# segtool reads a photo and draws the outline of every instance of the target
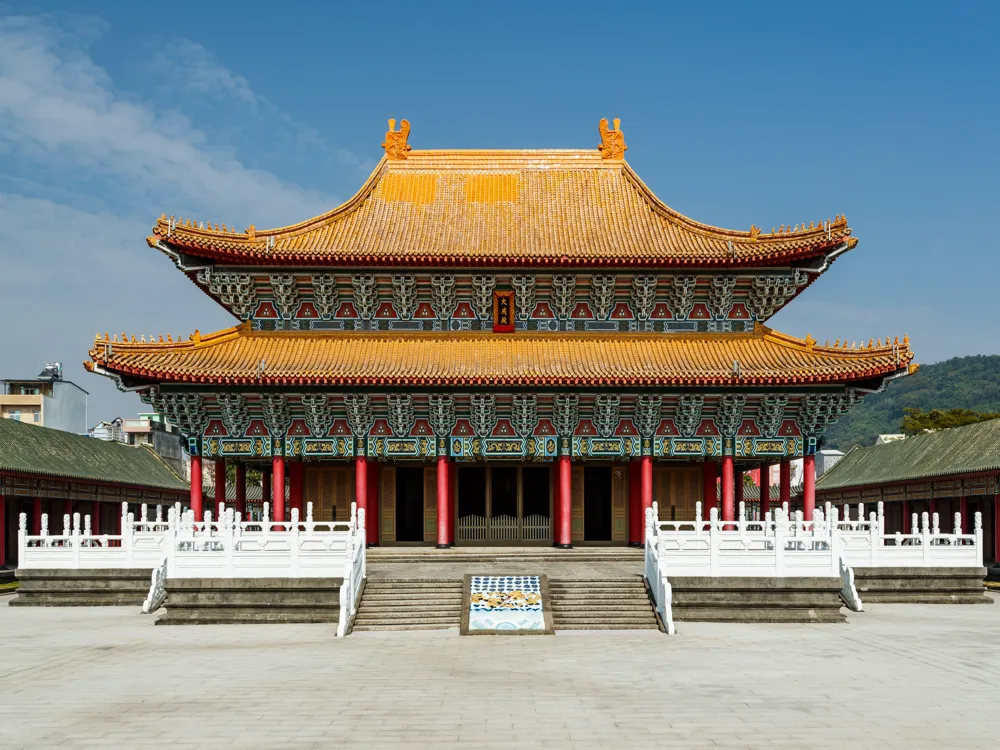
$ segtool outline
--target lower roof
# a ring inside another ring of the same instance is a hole
[[[187,492],[190,486],[174,472],[150,450],[143,447],[132,447],[9,419],[0,419],[0,471],[86,481],[102,484],[117,484]]]
[[[1000,471],[1000,418],[985,422],[933,432],[883,444],[853,449],[830,470],[817,479],[816,490],[837,490],[850,487],[886,484],[991,471]]]
[[[441,385],[574,386],[713,386],[850,384],[907,372],[913,357],[907,342],[852,350],[821,346],[760,327],[750,334],[543,333],[437,332],[258,332],[244,324],[203,337],[197,334],[183,342],[141,342],[95,341],[86,368],[103,373],[127,377],[133,383],[175,383],[229,385],[324,385],[347,386]]]

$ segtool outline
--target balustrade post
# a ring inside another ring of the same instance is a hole
[[[780,578],[783,574],[784,570],[785,534],[785,524],[787,520],[787,511],[776,509],[774,513],[774,541],[775,563],[775,575]]]
[[[924,565],[928,565],[930,561],[930,538],[929,513],[925,511],[921,516],[921,536],[922,552]]]
[[[26,555],[27,545],[27,520],[26,513],[19,513],[18,534],[18,566],[24,566],[27,561]]]
[[[73,532],[72,530],[73,540],[72,544],[73,548],[73,569],[79,569],[80,561],[80,553],[81,541],[80,522],[81,518],[79,512],[73,514]]]
[[[289,539],[290,549],[290,565],[291,569],[289,575],[294,578],[299,576],[299,510],[296,506],[291,508],[291,534]]]
[[[869,517],[869,541],[871,552],[871,565],[876,566],[880,558],[881,549],[880,549],[882,541],[876,518],[876,514],[872,512]]]
[[[719,557],[719,547],[721,539],[721,528],[719,522],[719,516],[717,508],[712,508],[710,512],[709,535],[710,567],[710,574],[713,576],[718,575],[719,571],[718,559]]]

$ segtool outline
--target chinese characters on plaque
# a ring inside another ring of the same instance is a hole
[[[514,332],[514,291],[495,291],[493,305],[493,332]]]

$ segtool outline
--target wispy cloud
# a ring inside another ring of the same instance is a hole
[[[286,182],[266,171],[248,168],[224,145],[216,144],[181,111],[159,109],[155,104],[119,95],[106,71],[98,66],[74,38],[46,19],[11,18],[0,21],[0,148],[13,157],[39,163],[56,172],[72,172],[78,180],[83,169],[85,179],[109,181],[135,205],[170,196],[186,208],[214,214],[206,218],[264,225],[294,221],[330,208],[333,198]],[[232,76],[233,86],[244,97],[254,96],[244,82]]]
[[[177,42],[187,61],[180,69],[177,55],[160,63],[174,66],[170,81],[185,88],[188,94],[157,98],[155,88],[122,92],[109,72],[94,61],[88,47],[107,31],[99,21],[74,19],[72,34],[57,16],[0,18],[0,158],[5,162],[0,181],[0,250],[5,273],[0,274],[0,311],[27,324],[5,327],[0,345],[5,353],[1,377],[35,373],[45,361],[59,359],[67,364],[67,374],[90,391],[92,420],[138,409],[136,398],[119,395],[109,381],[84,374],[80,364],[96,331],[125,329],[130,333],[190,333],[196,326],[205,331],[231,324],[232,319],[142,241],[161,209],[240,226],[285,224],[325,211],[337,202],[332,196],[297,185],[241,159],[238,145],[203,124],[224,121],[224,108],[235,105],[260,112],[272,106],[255,94],[245,78],[217,63],[210,54],[193,43]],[[261,114],[258,127],[288,130],[279,111]],[[218,101],[214,113],[196,100],[211,90]]]

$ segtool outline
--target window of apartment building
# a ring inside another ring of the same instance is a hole
[[[21,413],[19,409],[15,410],[11,410],[8,414],[8,418],[20,421],[21,417]]]
[[[32,420],[35,424],[40,422],[40,410],[36,409],[32,411]]]
[[[21,386],[20,390],[22,395],[39,395],[40,391],[38,387]]]

